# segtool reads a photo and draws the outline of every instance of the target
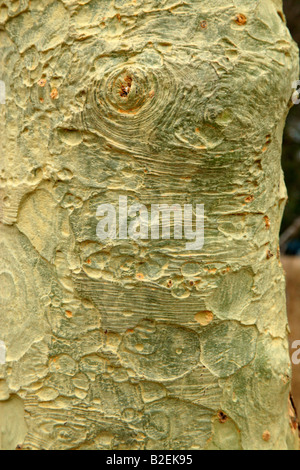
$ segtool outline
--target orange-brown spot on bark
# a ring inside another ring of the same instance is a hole
[[[120,20],[121,22],[121,16],[119,12],[116,16],[119,22]]]
[[[266,258],[267,256],[267,259],[271,259],[274,255],[273,254],[269,249],[267,252]]]
[[[219,411],[218,414],[218,418],[220,423],[224,423],[228,420],[228,416],[222,411]]]
[[[247,19],[245,15],[243,14],[238,14],[235,18],[235,22],[239,25],[245,25],[247,23]]]
[[[141,273],[137,273],[136,277],[138,278],[136,279],[143,280],[144,279],[144,275]]]
[[[195,284],[195,283],[192,279],[190,282],[189,280],[189,284],[192,288]]]
[[[128,76],[123,79],[125,80],[120,83],[120,95],[122,98],[126,98],[129,94],[131,89],[132,84],[132,80],[133,81],[131,77]]]
[[[269,217],[267,216],[265,216],[264,219],[266,228],[269,229],[270,229],[271,224],[270,221]]]
[[[290,425],[293,430],[297,430],[298,428],[298,424],[297,419],[292,419],[290,423]]]
[[[58,99],[59,94],[57,89],[55,88],[53,88],[50,94],[51,99],[56,100],[54,99]]]
[[[281,260],[280,259],[281,254],[280,250],[280,246],[278,246],[277,249],[277,259]]]
[[[47,80],[45,79],[41,79],[38,81],[38,85],[41,87],[45,87],[45,86],[47,82]]]
[[[91,259],[88,259],[87,262],[87,264],[91,265],[92,262]]]
[[[66,311],[66,315],[68,318],[72,318],[73,316],[72,312],[68,310]]]
[[[151,90],[149,94],[149,97],[152,99],[155,95],[155,91],[153,90]]]
[[[251,196],[246,197],[245,200],[246,203],[250,203],[253,202],[254,198],[255,197],[251,195]]]
[[[172,280],[169,280],[167,284],[170,289],[173,285],[173,284]]]
[[[195,321],[201,325],[202,326],[206,326],[212,322],[213,318],[213,313],[210,311],[200,311],[202,312],[198,312],[194,317]]]
[[[201,29],[207,29],[207,20],[206,22],[205,20],[201,22],[200,25]]]
[[[125,110],[121,109],[118,109],[118,112],[121,114],[129,114],[133,115],[138,113],[132,109]]]
[[[270,432],[267,430],[263,433],[262,437],[265,442],[268,442],[270,440],[271,436]]]
[[[225,267],[227,268],[223,270],[222,273],[222,274],[226,274],[226,273],[230,272],[230,267]]]
[[[266,136],[266,143],[268,146],[271,142],[271,135],[270,134]]]
[[[217,273],[217,269],[215,268],[211,269],[207,268],[205,268],[205,271],[211,274],[216,274]]]
[[[263,153],[266,152],[271,142],[271,135],[267,135],[266,138],[266,144],[263,146],[262,151]]]

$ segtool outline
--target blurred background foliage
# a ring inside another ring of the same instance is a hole
[[[283,147],[282,164],[285,175],[285,179],[289,196],[289,200],[285,212],[282,227],[282,233],[295,223],[300,216],[300,104],[292,108],[288,117],[284,135]],[[288,26],[295,41],[300,45],[300,0],[283,0],[284,8]],[[300,254],[300,230],[295,229],[286,249],[286,254]]]

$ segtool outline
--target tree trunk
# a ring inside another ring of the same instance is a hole
[[[5,85],[5,104],[1,104],[0,273],[0,345],[0,443],[2,448],[47,449],[296,449],[297,433],[289,410],[290,369],[283,273],[279,258],[278,235],[286,194],[280,163],[282,133],[298,70],[297,50],[286,27],[280,0],[185,0],[114,0],[5,0],[0,2],[0,78]],[[99,205],[110,204],[118,209],[119,197],[127,198],[128,205],[143,204],[149,212],[154,204],[205,206],[205,247],[191,248],[186,224],[183,238],[139,238],[137,226],[134,239],[117,223],[117,237],[99,240]]]

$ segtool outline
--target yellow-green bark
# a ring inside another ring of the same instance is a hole
[[[297,78],[298,57],[282,14],[281,1],[265,0],[140,0],[132,1],[120,0],[0,0],[0,79],[6,84],[6,103],[0,107],[1,166],[0,171],[0,340],[6,344],[6,364],[0,366],[0,431],[2,448],[51,449],[296,449],[297,439],[289,414],[290,371],[283,275],[278,252],[278,235],[286,194],[280,163],[282,132],[292,93],[291,83]],[[205,247],[200,251],[185,252],[185,240],[116,240],[101,244],[96,235],[98,204],[117,202],[119,195],[127,195],[129,203],[158,204],[205,204]]]

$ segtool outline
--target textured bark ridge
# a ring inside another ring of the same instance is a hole
[[[1,105],[0,232],[0,339],[6,347],[6,362],[0,366],[0,441],[2,448],[51,449],[293,449],[298,445],[289,410],[290,371],[283,275],[278,249],[278,234],[286,193],[280,163],[282,132],[292,93],[291,82],[297,78],[297,51],[285,24],[280,1],[264,0],[30,0],[0,0],[0,78],[6,85],[6,103]],[[185,251],[185,240],[116,240],[100,243],[96,234],[98,204],[118,202],[119,195],[127,196],[129,204],[205,204],[205,247],[200,251]]]

